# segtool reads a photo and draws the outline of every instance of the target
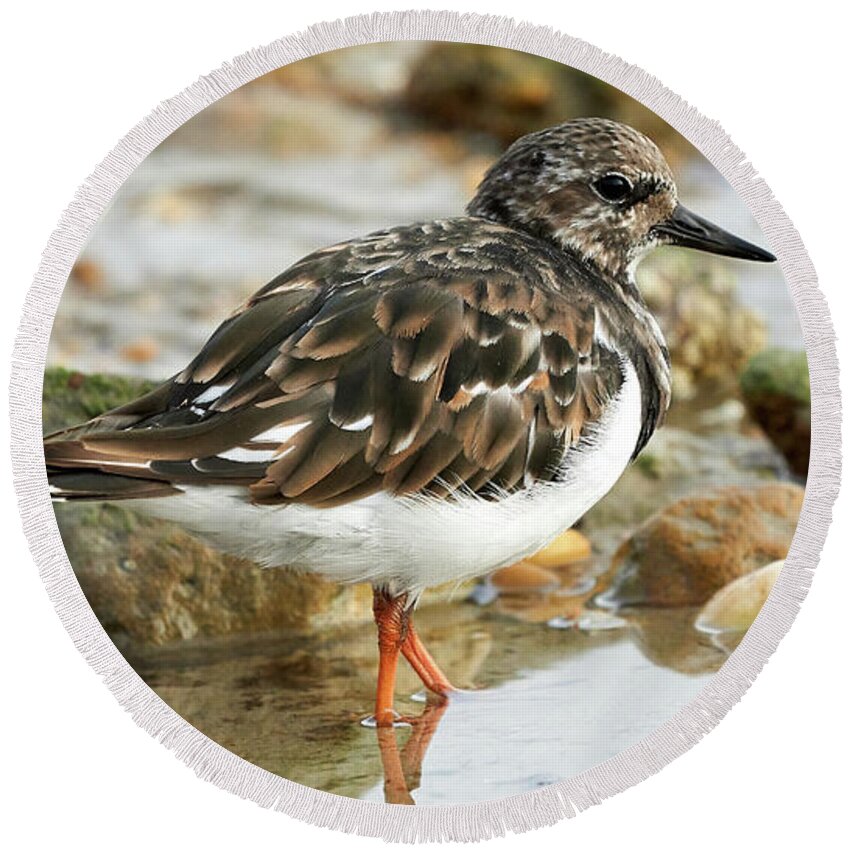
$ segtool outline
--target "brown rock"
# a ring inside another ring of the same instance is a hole
[[[557,576],[549,570],[526,561],[522,561],[516,564],[498,570],[491,576],[491,581],[502,593],[519,592],[530,590],[547,590],[558,586],[559,580]]]
[[[592,554],[589,540],[582,534],[574,529],[570,529],[560,535],[548,545],[527,559],[528,563],[543,567],[557,567],[569,565],[589,558]]]
[[[68,555],[84,593],[110,636],[120,643],[159,645],[190,638],[277,630],[303,632],[333,622],[353,622],[371,619],[371,589],[367,586],[341,587],[311,575],[296,575],[283,570],[264,570],[251,563],[219,553],[174,525],[138,516],[114,505],[57,505],[57,517]]]
[[[102,292],[105,287],[105,276],[102,267],[93,261],[81,257],[73,266],[70,277],[72,283],[88,293],[95,294]]]
[[[121,354],[122,358],[130,362],[139,364],[143,363],[147,363],[155,359],[159,352],[159,346],[157,342],[150,338],[140,338],[125,346],[121,350]]]
[[[650,518],[615,552],[612,567],[615,573],[611,588],[604,595],[602,601],[613,606],[639,605],[665,607],[701,605],[730,581],[786,556],[797,524],[804,493],[801,487],[783,482],[750,487],[730,486],[678,501]]]
[[[313,574],[298,574],[282,569],[264,569],[252,563],[216,551],[175,525],[140,516],[121,506],[110,504],[68,504],[55,505],[59,528],[71,565],[88,601],[110,637],[121,647],[160,646],[184,640],[274,632],[306,635],[333,626],[372,621],[372,593],[370,585],[338,585]],[[427,592],[422,604],[445,600],[457,590],[454,584]]]

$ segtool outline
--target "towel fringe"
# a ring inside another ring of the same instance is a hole
[[[833,326],[813,268],[798,233],[763,180],[716,121],[711,121],[644,71],[586,43],[550,29],[502,17],[435,11],[409,11],[365,15],[320,24],[243,54],[160,105],[127,134],[81,186],[50,239],[25,303],[14,350],[11,386],[12,450],[15,484],[25,533],[51,600],[76,646],[134,720],[207,781],[246,799],[316,825],[397,842],[475,841],[545,826],[574,815],[647,778],[694,745],[739,701],[789,628],[809,588],[830,521],[840,479],[840,406],[839,375]],[[770,597],[738,648],[693,701],[640,743],[571,779],[513,797],[471,804],[414,807],[394,806],[341,797],[291,782],[241,759],[188,724],[142,681],[109,639],[81,591],[60,538],[49,497],[41,443],[41,392],[48,342],[59,299],[75,259],[114,193],[162,140],[205,107],[251,80],[291,62],[343,47],[398,40],[437,40],[483,43],[540,55],[586,72],[626,92],[657,113],[703,153],[743,199],[778,258],[799,313],[810,369],[812,416],[811,460],[804,504],[791,550]]]

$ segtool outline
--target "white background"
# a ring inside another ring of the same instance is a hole
[[[30,848],[58,843],[97,848],[280,846],[306,842],[323,848],[378,846],[378,841],[324,832],[238,799],[196,779],[193,773],[132,723],[76,651],[51,608],[20,533],[5,449],[0,460],[4,554],[0,595],[3,698],[0,708],[0,778],[5,846]],[[6,11],[3,35],[2,263],[0,296],[3,384],[20,306],[46,240],[75,189],[113,144],[156,104],[237,53],[322,20],[394,6],[381,1],[296,3],[232,2],[137,2],[19,3]],[[802,234],[831,305],[845,364],[850,358],[847,206],[850,193],[847,159],[846,26],[833,17],[836,4],[815,1],[791,5],[726,2],[488,2],[442,0],[436,7],[519,16],[585,39],[645,68],[722,124],[756,164]],[[808,600],[789,635],[747,696],[706,740],[653,778],[566,823],[501,842],[514,848],[616,846],[671,848],[846,846],[848,744],[846,654],[850,586],[848,502],[845,492]],[[9,444],[5,414],[0,421],[4,446]],[[844,373],[843,392],[850,399],[850,383]]]

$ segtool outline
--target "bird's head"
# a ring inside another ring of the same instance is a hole
[[[518,139],[486,173],[467,212],[534,233],[559,245],[618,281],[631,281],[633,267],[648,250],[659,245],[680,245],[731,257],[761,261],[774,261],[772,254],[739,238],[689,211],[679,203],[673,174],[659,148],[648,137],[630,127],[605,118],[576,119]]]

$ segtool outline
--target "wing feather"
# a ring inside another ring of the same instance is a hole
[[[396,496],[423,491],[446,499],[461,490],[492,498],[559,475],[565,454],[600,418],[622,383],[621,356],[597,340],[595,311],[582,274],[562,264],[533,239],[480,220],[466,218],[386,231],[310,255],[270,283],[220,326],[196,358],[179,375],[138,402],[46,439],[47,466],[79,491],[85,483],[96,493],[110,492],[98,477],[116,476],[115,498],[132,497],[131,478],[140,494],[179,492],[181,484],[241,484],[256,502],[337,505],[383,491]],[[284,442],[270,437],[281,426],[291,427]]]

